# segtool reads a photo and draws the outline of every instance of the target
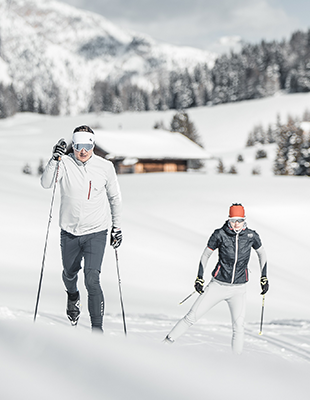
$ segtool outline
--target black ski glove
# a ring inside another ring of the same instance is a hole
[[[53,148],[53,156],[52,158],[58,162],[65,153],[67,148],[67,145],[64,139],[62,137]]]
[[[112,227],[110,239],[110,245],[115,249],[119,247],[122,241],[122,233],[121,229],[116,227]]]
[[[196,291],[200,294],[204,293],[203,287],[204,283],[205,282],[203,278],[197,277],[195,281],[195,282],[194,286]]]
[[[266,276],[262,276],[260,280],[261,289],[262,289],[261,295],[264,295],[269,289],[269,284],[268,280]]]

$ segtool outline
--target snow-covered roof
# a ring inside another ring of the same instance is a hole
[[[206,151],[183,135],[177,132],[172,132],[156,129],[151,130],[137,130],[133,131],[121,130],[114,131],[96,130],[95,132],[97,145],[109,154],[109,158],[122,157],[126,158],[149,159],[207,159],[209,155]]]

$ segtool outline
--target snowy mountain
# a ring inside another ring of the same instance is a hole
[[[93,86],[98,81],[123,82],[127,81],[144,89],[152,90],[158,86],[159,80],[164,78],[167,71],[191,70],[198,64],[207,64],[212,67],[216,55],[198,49],[173,46],[156,42],[146,35],[123,30],[101,16],[90,12],[80,10],[60,2],[49,0],[12,0],[0,2],[0,46],[0,82],[7,83],[11,79],[20,104],[24,104],[26,110],[43,111],[50,114],[72,114],[88,110]]]

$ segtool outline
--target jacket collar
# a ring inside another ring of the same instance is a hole
[[[91,157],[90,158],[90,159],[83,163],[83,162],[79,160],[75,157],[74,153],[70,153],[69,156],[75,161],[78,166],[85,166],[92,162],[92,160],[94,155],[93,153]]]
[[[233,236],[238,234],[230,227],[229,220],[227,220],[224,224],[222,228],[228,234]],[[244,234],[246,229],[247,229],[247,225],[245,221],[242,231],[239,232],[239,235],[243,235]]]

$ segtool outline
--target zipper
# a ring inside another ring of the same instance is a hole
[[[214,275],[214,278],[218,275],[221,265],[219,265]]]
[[[235,278],[235,274],[236,266],[238,259],[238,245],[239,233],[237,233],[236,236],[236,240],[235,257],[235,261],[233,266],[233,270],[231,284],[233,284]]]
[[[88,201],[90,199],[91,189],[91,181],[89,181],[89,186],[88,197]]]

